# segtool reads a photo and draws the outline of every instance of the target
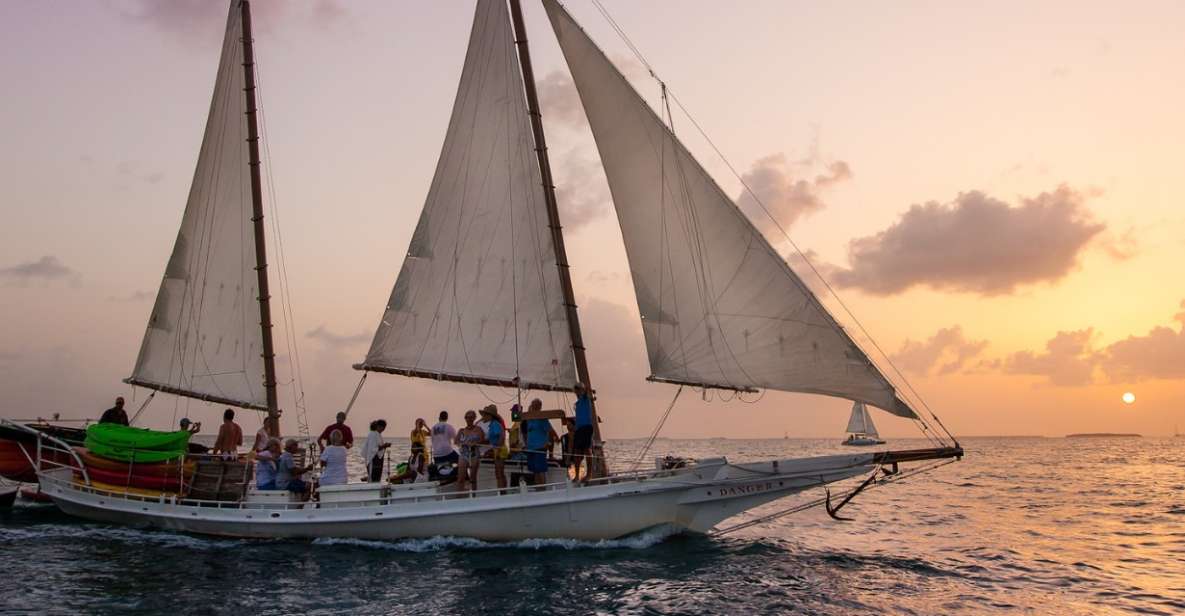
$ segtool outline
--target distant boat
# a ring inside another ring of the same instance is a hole
[[[847,426],[848,438],[841,444],[852,446],[865,446],[885,444],[885,441],[880,439],[877,430],[865,405],[861,402],[855,402],[852,409],[852,413]]]
[[[1130,433],[1078,433],[1074,434],[1068,434],[1065,438],[1141,438],[1142,434]]]

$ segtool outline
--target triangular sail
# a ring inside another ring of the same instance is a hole
[[[864,434],[874,438],[880,438],[877,429],[874,424],[869,410],[861,403],[861,407],[864,423]]]
[[[863,434],[867,432],[866,409],[864,404],[856,401],[853,405],[851,415],[845,432],[852,434]]]
[[[405,259],[367,357],[357,368],[431,378],[541,389],[570,389],[576,381],[576,372],[541,177],[508,8],[504,0],[479,0],[453,113],[433,182]]]
[[[248,152],[241,12],[237,2],[231,2],[213,96],[192,185],[174,248],[168,261],[132,376],[125,382],[185,396],[252,408],[267,408],[261,334]]]
[[[653,380],[735,389],[764,388],[831,395],[862,401],[909,418],[917,415],[897,397],[894,388],[828,313],[810,291],[564,9],[554,0],[543,1],[576,85],[600,153],[621,228],[643,324]]]

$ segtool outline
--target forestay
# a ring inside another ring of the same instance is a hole
[[[504,0],[480,0],[477,5],[469,46],[448,131],[427,200],[384,314],[366,358],[357,368],[416,376],[541,389],[571,389],[577,378],[542,184],[508,10]]]
[[[893,387],[827,312],[810,291],[564,9],[554,0],[543,1],[582,101],[603,163],[623,236],[642,320],[652,376],[656,380],[735,389],[764,388],[838,396],[869,403],[905,417],[917,416],[896,394]]]
[[[231,2],[213,96],[198,161],[178,235],[157,296],[132,376],[126,382],[201,399],[253,408],[267,408],[260,323],[246,128],[241,14],[237,3]]]

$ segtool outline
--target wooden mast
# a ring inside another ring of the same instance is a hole
[[[541,174],[549,221],[557,263],[578,379],[587,388],[592,406],[592,416],[595,440],[600,441],[599,424],[582,336],[560,221],[554,183],[549,161],[539,105],[520,0],[509,0],[515,38],[534,137],[536,153]]]
[[[249,162],[255,247],[256,266],[260,311],[260,323],[262,338],[262,355],[264,362],[264,380],[269,418],[278,408],[274,347],[273,343],[269,285],[267,270],[266,236],[264,222],[260,166],[258,129],[250,4],[248,0],[240,0],[242,30],[243,64],[245,79],[244,94],[246,98],[246,115],[248,134]]]

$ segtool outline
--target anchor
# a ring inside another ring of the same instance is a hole
[[[874,482],[878,474],[874,472],[857,487],[853,490],[837,505],[833,506],[831,502],[831,494],[829,488],[825,488],[826,492],[826,497],[825,508],[829,516],[838,521],[851,521],[852,518],[843,517],[836,514],[841,509],[853,498]]]

